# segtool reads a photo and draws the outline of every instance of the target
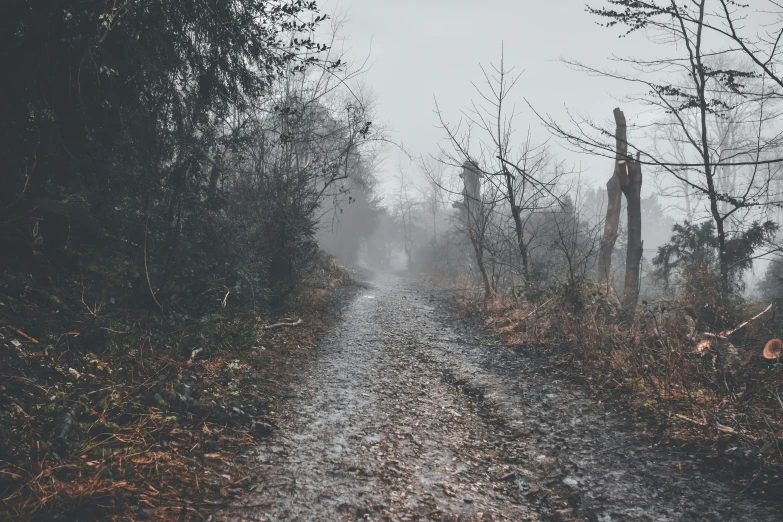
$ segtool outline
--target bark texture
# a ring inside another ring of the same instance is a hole
[[[596,283],[611,286],[611,270],[613,249],[617,239],[622,201],[621,179],[627,178],[627,168],[626,164],[627,152],[626,121],[624,115],[620,109],[616,107],[614,114],[616,125],[616,161],[612,176],[607,183],[607,209],[604,228],[599,256],[596,279]]]
[[[628,238],[626,256],[626,268],[622,303],[625,315],[631,318],[635,312],[638,300],[641,272],[641,261],[643,253],[643,242],[641,238],[641,200],[640,196],[642,181],[641,165],[637,154],[637,161],[629,160],[627,164],[628,175],[624,186],[621,182],[621,187],[627,202]]]
[[[485,223],[484,209],[482,207],[480,181],[482,175],[472,162],[466,161],[463,165],[463,170],[460,176],[463,180],[464,186],[463,194],[464,200],[463,205],[466,211],[466,215],[468,234],[475,253],[477,265],[485,288],[485,297],[490,298],[492,290],[489,278],[483,258]]]

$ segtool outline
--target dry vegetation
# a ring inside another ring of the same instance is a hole
[[[525,127],[536,120],[570,149],[604,159],[613,168],[605,188],[591,189],[550,151],[547,140],[519,134],[511,89],[530,80],[510,67],[502,53],[499,61],[482,68],[474,97],[456,121],[448,121],[436,104],[446,144],[437,157],[440,169],[423,163],[433,195],[443,194],[457,211],[440,208],[450,234],[437,236],[424,215],[411,221],[424,231],[410,257],[424,270],[444,278],[470,281],[458,304],[514,346],[543,346],[558,359],[541,363],[578,376],[591,386],[611,393],[649,424],[650,435],[662,436],[717,465],[724,465],[750,489],[777,497],[783,490],[783,406],[782,321],[776,313],[783,300],[783,248],[780,241],[783,201],[779,93],[783,80],[778,72],[782,14],[776,2],[754,5],[705,0],[687,3],[609,0],[586,7],[599,23],[623,37],[645,39],[655,59],[616,58],[626,52],[621,43],[608,67],[564,59],[573,70],[627,84],[632,90],[622,100],[635,108],[632,115],[615,108],[612,120],[570,112],[565,123],[534,107]],[[771,21],[763,34],[744,22],[762,13]],[[415,208],[444,199],[427,195]]]
[[[621,321],[620,306],[616,299],[585,286],[582,306],[575,308],[572,300],[556,294],[534,301],[501,296],[485,302],[478,288],[457,298],[457,303],[463,311],[479,317],[508,344],[528,348],[535,346],[560,347],[554,360],[547,362],[594,388],[607,392],[630,407],[635,416],[647,422],[650,436],[663,438],[689,452],[701,455],[705,464],[727,469],[748,488],[759,494],[775,497],[783,490],[783,401],[778,390],[783,383],[783,369],[774,341],[765,346],[768,340],[780,335],[783,323],[772,309],[724,339],[708,332],[700,332],[689,315],[692,310],[710,308],[711,303],[689,301],[688,296],[665,303],[643,303],[632,321]],[[744,302],[720,311],[734,319],[755,317],[765,309],[761,304]]]
[[[0,520],[33,520],[206,519],[210,511],[254,484],[255,474],[246,465],[258,440],[267,437],[275,427],[282,388],[313,352],[317,340],[331,320],[324,309],[327,297],[346,281],[347,274],[325,259],[277,312],[260,315],[240,308],[229,292],[223,312],[172,325],[157,312],[124,305],[120,297],[129,275],[97,261],[83,263],[83,279],[56,286],[48,275],[19,270],[3,272],[0,288],[4,324],[0,328]],[[300,318],[306,326],[263,329],[265,324]],[[69,415],[73,420],[71,431],[67,428]]]

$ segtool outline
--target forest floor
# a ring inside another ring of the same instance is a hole
[[[258,445],[253,484],[234,506],[213,511],[214,520],[587,520],[591,521],[648,520],[774,521],[783,518],[780,507],[754,497],[719,472],[705,469],[698,455],[656,442],[642,425],[623,416],[622,409],[594,394],[552,364],[552,354],[504,346],[499,339],[459,316],[448,291],[394,275],[373,275],[365,287],[344,302],[341,321],[325,334],[318,353],[289,384],[272,435]]]
[[[147,285],[139,283],[138,267],[128,258],[100,251],[80,258],[75,269],[45,262],[0,268],[0,521],[177,520],[206,520],[217,507],[232,503],[254,483],[252,451],[275,430],[286,389],[318,351],[318,344],[338,321],[339,310],[361,288],[347,273],[325,258],[278,309],[256,312],[218,288],[216,310],[196,320],[186,317],[192,310],[167,301],[165,317],[153,307],[143,306]],[[265,328],[271,324],[301,319],[296,327]],[[188,304],[214,300],[198,294],[181,300]]]

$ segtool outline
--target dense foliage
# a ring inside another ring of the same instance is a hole
[[[240,299],[273,301],[286,293],[315,251],[314,233],[326,199],[349,191],[349,172],[359,161],[358,144],[367,138],[370,128],[362,104],[327,97],[322,82],[311,86],[312,70],[329,79],[340,72],[341,61],[328,55],[328,47],[315,41],[313,33],[326,16],[319,14],[315,1],[279,0],[143,2],[137,0],[53,1],[32,2],[12,0],[0,7],[1,62],[5,75],[5,94],[0,102],[0,160],[4,168],[0,183],[0,233],[9,253],[22,258],[52,258],[94,246],[130,249],[146,269],[152,294],[191,290],[197,293],[229,286]]]
[[[686,221],[681,224],[675,224],[670,242],[660,247],[657,254],[653,259],[653,264],[657,267],[659,276],[668,284],[672,275],[677,271],[700,266],[718,272],[718,243],[713,222],[703,222],[696,224]],[[730,280],[735,290],[744,290],[742,275],[752,267],[754,252],[777,231],[778,225],[770,220],[764,223],[754,222],[746,230],[726,241],[726,256],[730,263]]]

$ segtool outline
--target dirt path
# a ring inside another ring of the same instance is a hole
[[[261,448],[259,473],[263,479],[243,505],[221,516],[230,520],[588,520],[592,521],[649,520],[773,521],[783,519],[772,507],[760,505],[718,480],[690,470],[691,458],[650,446],[634,426],[619,418],[578,387],[555,380],[532,359],[517,354],[456,320],[439,297],[422,285],[394,276],[379,275],[346,307],[343,321],[300,382],[294,383],[288,409],[276,434]]]

